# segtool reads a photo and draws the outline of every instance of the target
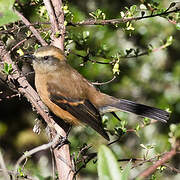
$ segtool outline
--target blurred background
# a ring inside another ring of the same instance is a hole
[[[171,149],[171,143],[169,142],[170,124],[179,124],[180,110],[180,32],[175,24],[162,17],[153,17],[131,23],[133,28],[127,30],[126,24],[113,25],[75,26],[67,25],[67,31],[65,43],[65,51],[67,55],[68,62],[89,80],[93,82],[105,82],[110,80],[116,75],[116,79],[109,83],[97,87],[103,92],[116,97],[134,101],[163,109],[169,109],[172,111],[171,118],[167,124],[159,122],[145,126],[142,118],[134,115],[121,112],[116,113],[122,121],[121,123],[110,114],[103,115],[103,120],[107,126],[107,130],[113,130],[114,128],[123,127],[127,130],[134,129],[137,131],[129,131],[122,136],[120,141],[110,146],[118,159],[129,158],[140,158],[144,157],[148,159]],[[11,96],[16,94],[0,79],[0,147],[5,159],[7,167],[11,168],[17,160],[24,152],[44,143],[47,143],[47,137],[43,127],[40,135],[34,134],[33,129],[36,119],[41,119],[34,110],[29,102],[22,96]],[[92,13],[99,9],[104,13],[107,19],[121,18],[121,10],[125,13],[127,9],[134,5],[140,6],[144,1],[138,0],[134,1],[102,0],[87,0],[85,1],[73,0],[64,1],[67,21],[79,22],[86,19],[93,18]],[[16,48],[12,56],[25,74],[34,88],[34,77],[33,70],[29,62],[25,62],[18,54],[18,49],[23,49],[24,53],[32,53],[36,44],[36,40],[30,35],[28,35],[29,29],[24,28],[8,33],[4,33],[1,37],[10,48],[28,36],[29,39],[20,47]],[[74,127],[70,133],[69,138],[71,151],[76,156],[81,147],[85,144],[92,145],[91,151],[96,152],[101,144],[107,144],[107,142],[93,130],[87,127]],[[27,172],[39,179],[51,179],[52,173],[52,153],[48,150],[36,154],[28,160],[26,166]],[[35,1],[17,0],[16,5],[31,22],[43,21],[47,21],[47,15],[42,1]],[[79,179],[97,179],[97,163],[90,162],[80,173]],[[180,179],[180,175],[175,172],[171,171],[168,168],[162,172],[157,171],[155,175],[157,179],[172,179],[176,180]],[[149,3],[160,8],[168,8],[172,1],[166,0],[154,0]],[[37,27],[45,39],[49,41],[50,30],[48,25],[42,25]],[[135,50],[143,53],[150,49],[155,49],[155,51],[146,55],[135,58],[122,58],[128,55],[134,55]],[[147,163],[131,170],[131,177],[138,175],[142,170],[151,165],[151,163]],[[104,62],[109,62],[115,59],[119,59],[119,66],[117,69],[111,64],[103,64],[95,63],[86,59],[87,55],[90,60]],[[169,164],[177,169],[180,168],[180,156],[176,155]],[[172,35],[172,44],[164,49],[162,47]],[[7,26],[9,28],[15,26],[23,26],[20,22]],[[123,167],[127,162],[120,162],[119,165]],[[113,75],[113,70],[117,70],[117,73]],[[116,139],[112,135],[111,140]],[[176,4],[180,6],[180,2]]]

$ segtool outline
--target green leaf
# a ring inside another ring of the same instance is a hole
[[[113,69],[113,74],[116,74],[117,72],[118,76],[120,72],[119,65],[119,58],[114,65],[112,71]]]
[[[134,5],[130,7],[130,10],[133,15],[136,11],[137,7],[138,6]]]
[[[110,149],[104,145],[101,145],[98,152],[98,172],[99,180],[121,180],[121,172],[117,161],[115,157]]]
[[[19,18],[16,14],[15,12],[14,14],[12,7],[13,9],[13,5],[15,0],[0,0],[0,26],[14,22],[18,20],[19,20]]]
[[[20,56],[23,56],[24,54],[23,50],[20,48],[16,51]]]
[[[177,5],[176,4],[175,2],[174,2],[172,2],[169,7],[169,9]]]
[[[166,41],[165,46],[166,47],[170,46],[171,45],[173,41],[173,37],[171,36],[169,36]]]
[[[180,30],[180,23],[177,23],[176,25],[176,29],[179,30]]]
[[[83,31],[83,35],[82,33],[83,37],[84,40],[89,38],[90,33],[88,32],[90,31]]]
[[[129,162],[126,166],[122,173],[122,177],[120,178],[123,180],[128,180],[129,178],[129,176],[131,168],[131,163]]]
[[[99,19],[103,19],[103,21],[106,17],[105,13],[104,13],[99,9],[95,10],[97,11],[91,12],[88,14],[96,20]]]
[[[180,124],[171,124],[170,127],[171,132],[172,132],[174,137],[176,138],[180,138]]]
[[[5,62],[4,65],[4,69],[2,71],[6,74],[8,75],[11,74],[12,70],[13,72],[12,64],[9,64]]]

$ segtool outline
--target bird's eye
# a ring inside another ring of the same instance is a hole
[[[44,60],[47,60],[49,57],[50,56],[44,56]]]

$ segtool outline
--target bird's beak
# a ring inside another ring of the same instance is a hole
[[[35,56],[32,54],[25,54],[23,57],[26,59],[31,60],[31,61],[35,59]]]

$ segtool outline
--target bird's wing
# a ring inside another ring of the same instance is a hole
[[[85,123],[91,127],[103,136],[105,139],[109,140],[109,138],[107,134],[103,128],[102,125],[101,117],[99,112],[93,104],[87,99],[78,99],[66,97],[62,95],[59,92],[58,94],[52,89],[50,84],[48,84],[48,90],[50,94],[49,96],[50,100],[62,109],[69,112],[72,115],[81,122]]]

